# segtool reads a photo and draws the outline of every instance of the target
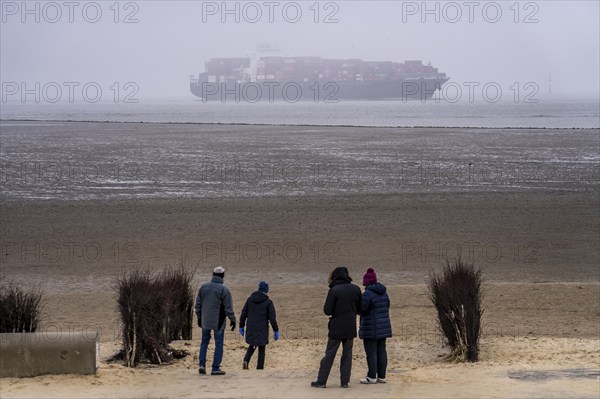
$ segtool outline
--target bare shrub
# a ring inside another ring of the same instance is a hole
[[[474,269],[473,265],[466,265],[459,257],[452,266],[448,260],[440,275],[430,274],[428,289],[429,297],[437,311],[439,324],[441,331],[448,341],[452,351],[448,360],[474,362],[478,360],[479,340],[481,333],[481,319],[483,312],[483,299],[481,271]]]
[[[154,364],[160,364],[172,361],[175,357],[181,357],[167,344],[176,339],[191,339],[192,329],[192,300],[193,296],[191,286],[193,274],[181,266],[177,269],[169,268],[157,274],[146,271],[135,270],[122,276],[116,283],[118,309],[121,317],[123,344],[122,357],[127,367],[135,367],[140,361],[145,360]]]
[[[0,333],[12,333],[35,332],[39,326],[41,313],[44,306],[43,299],[43,293],[38,285],[28,290],[18,286],[13,282],[6,284],[0,284]]]

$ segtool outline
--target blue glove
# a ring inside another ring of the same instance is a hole
[[[277,341],[279,339],[280,335],[279,331],[275,331],[274,334],[274,340]]]
[[[244,327],[240,327],[239,330],[240,335],[243,336],[244,336]]]

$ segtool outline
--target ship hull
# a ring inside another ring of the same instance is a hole
[[[336,102],[344,100],[382,100],[393,99],[426,101],[432,97],[436,91],[441,90],[442,85],[447,82],[449,78],[427,78],[404,80],[360,82],[304,82],[300,83],[292,82],[224,82],[220,83],[204,81],[198,79],[190,83],[191,93],[205,101],[238,102],[278,101],[293,102],[303,101],[324,102]]]

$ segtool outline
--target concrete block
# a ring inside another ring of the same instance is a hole
[[[99,334],[95,332],[78,332],[70,331],[66,332],[7,333],[0,334],[0,377],[29,377],[46,374],[95,374],[99,365]]]

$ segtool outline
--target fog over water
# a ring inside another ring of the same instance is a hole
[[[189,76],[204,71],[204,63],[214,57],[244,57],[252,54],[258,46],[267,43],[289,56],[320,56],[324,58],[358,58],[363,60],[390,61],[420,60],[431,63],[460,85],[471,82],[483,85],[494,81],[507,93],[515,82],[526,95],[526,83],[535,83],[541,92],[558,97],[565,95],[588,95],[597,100],[599,89],[599,3],[595,1],[408,2],[404,1],[243,2],[161,1],[104,2],[17,2],[1,0],[1,78],[3,86],[3,103],[19,99],[19,94],[7,95],[8,83],[24,84],[27,89],[53,81],[64,87],[61,101],[68,100],[68,82],[76,82],[80,86],[73,86],[75,102],[83,102],[81,90],[86,83],[97,82],[103,90],[102,100],[113,100],[118,89],[117,102],[135,91],[135,98],[192,98],[189,89]]]

